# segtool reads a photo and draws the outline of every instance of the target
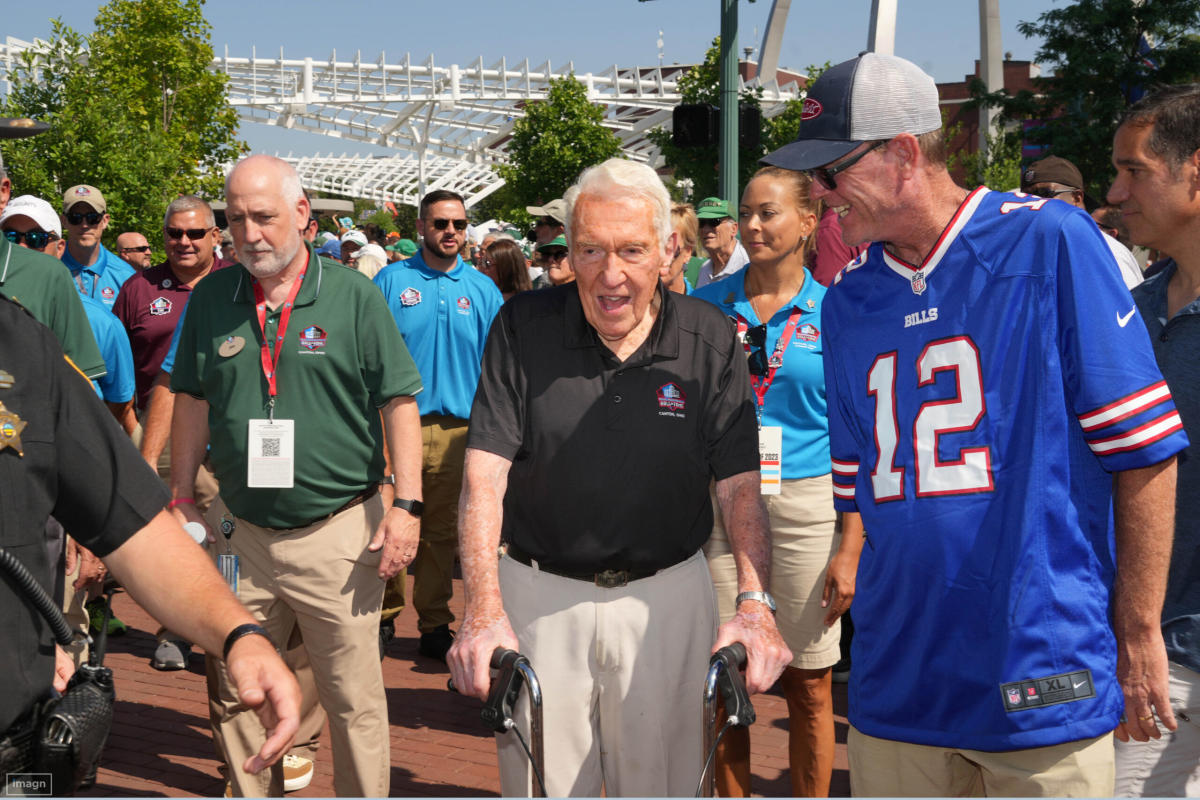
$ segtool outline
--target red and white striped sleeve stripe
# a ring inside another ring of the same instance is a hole
[[[855,485],[859,468],[859,463],[836,459],[832,459],[832,467],[833,489],[835,497],[848,500],[853,500],[855,496]]]
[[[1173,403],[1172,397],[1165,381],[1161,381],[1078,417],[1089,446],[1093,453],[1102,456],[1135,450],[1148,446],[1182,429],[1182,422]],[[1119,424],[1165,403],[1165,408],[1157,416],[1127,430]]]

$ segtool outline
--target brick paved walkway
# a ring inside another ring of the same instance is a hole
[[[221,796],[224,786],[210,739],[202,656],[194,652],[187,671],[159,673],[149,667],[157,624],[125,594],[114,599],[115,612],[131,628],[125,636],[110,639],[106,663],[114,669],[118,699],[113,727],[96,785],[87,796]],[[498,789],[495,746],[479,719],[480,703],[446,691],[448,672],[444,665],[418,656],[415,614],[409,609],[397,621],[397,637],[389,646],[383,668],[391,723],[391,791],[394,796],[496,796]],[[783,699],[774,693],[753,698],[759,721],[753,726],[753,793],[762,796],[785,796],[790,793],[786,767],[786,711]],[[834,687],[838,746],[832,790],[833,796],[849,796],[845,744],[845,687]],[[332,797],[332,762],[327,747],[321,748],[312,785],[290,797]],[[454,611],[461,616],[461,585],[456,581]]]

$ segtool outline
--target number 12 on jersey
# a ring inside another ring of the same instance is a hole
[[[916,497],[927,497],[991,491],[994,486],[989,446],[961,448],[953,460],[939,459],[939,440],[942,435],[974,431],[986,413],[979,350],[966,335],[929,342],[916,360],[917,387],[933,387],[940,372],[952,372],[957,390],[955,397],[930,399],[920,404],[914,419],[903,421],[911,432],[914,458]],[[877,456],[872,468],[871,478],[875,503],[904,499],[904,469],[896,464],[897,449],[900,445],[900,420],[897,413],[896,383],[898,364],[897,351],[879,354],[867,375],[868,392],[875,398],[874,435]]]

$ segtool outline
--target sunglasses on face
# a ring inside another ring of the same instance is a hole
[[[546,261],[551,262],[557,262],[566,259],[568,255],[568,250],[562,249],[563,250],[546,251],[542,254]]]
[[[875,150],[888,144],[888,140],[884,140],[875,143],[870,147],[856,155],[837,164],[805,171],[811,178],[816,180],[826,189],[832,191],[837,189],[837,184],[835,178],[837,174],[853,166],[865,156]]]
[[[4,235],[10,243],[20,245],[23,240],[30,249],[40,250],[45,247],[49,241],[56,237],[52,234],[44,231],[33,231],[23,232],[11,230],[5,230]]]
[[[700,228],[710,227],[714,228],[727,221],[731,221],[731,218],[725,217],[724,218],[712,219],[702,219],[698,220]]]
[[[92,211],[87,213],[69,212],[65,215],[69,224],[74,225],[80,225],[85,219],[88,225],[96,225],[101,221],[103,214],[99,212]]]
[[[147,253],[151,252],[151,248],[148,244],[143,246],[139,246],[119,248],[119,252],[126,253],[130,252]]]
[[[210,229],[205,228],[197,229],[185,229],[169,227],[170,228],[164,228],[164,232],[169,240],[174,240],[181,241],[185,236],[192,241],[200,240],[208,234]]]
[[[460,232],[465,231],[468,226],[468,220],[464,219],[453,219],[437,218],[432,220],[433,227],[439,231],[445,231],[452,223],[455,230]]]
[[[545,217],[538,219],[535,225],[540,226],[556,226],[560,224],[556,219],[549,217]]]
[[[760,377],[766,375],[768,368],[768,361],[765,350],[767,327],[764,323],[752,328],[748,328],[745,333],[745,340],[751,347],[751,351],[747,354],[748,368],[751,375]]]

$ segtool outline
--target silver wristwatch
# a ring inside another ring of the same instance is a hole
[[[776,604],[773,598],[769,593],[761,591],[746,591],[737,595],[735,601],[735,608],[744,601],[749,600],[755,600],[765,604],[772,614],[776,614]]]

